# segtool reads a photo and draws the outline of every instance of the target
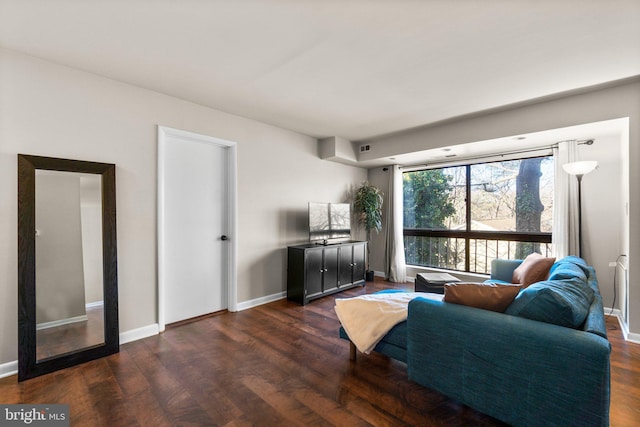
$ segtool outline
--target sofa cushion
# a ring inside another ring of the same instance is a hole
[[[577,279],[582,281],[587,282],[587,272],[578,264],[569,259],[565,258],[554,264],[549,273],[548,280],[556,280]]]
[[[506,314],[517,316],[576,329],[582,325],[586,318],[594,297],[594,292],[585,282],[578,279],[567,279],[565,280],[551,280],[535,283],[522,290],[509,307],[505,310]]]
[[[524,287],[526,287],[532,284],[546,279],[552,266],[555,262],[555,258],[547,258],[537,253],[532,253],[526,257],[522,263],[513,271],[512,282],[520,284]]]
[[[519,285],[507,284],[485,283],[449,283],[444,285],[444,301],[478,308],[498,312],[504,312],[517,295],[521,288]]]
[[[518,266],[522,264],[523,260],[499,259],[493,259],[491,262],[490,281],[494,283],[506,283],[508,284],[512,283],[513,276],[513,272]]]

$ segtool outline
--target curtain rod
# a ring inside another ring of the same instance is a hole
[[[567,140],[559,141],[552,145],[551,147],[554,148],[558,146],[558,144],[562,143],[563,142],[568,142],[575,141],[579,144],[577,145],[591,145],[595,142],[595,138],[587,138],[589,139],[579,140]]]
[[[493,154],[486,154],[466,157],[442,159],[438,161],[430,162],[424,162],[400,166],[400,169],[407,168],[412,168],[434,166],[451,163],[451,164],[469,161],[486,159],[494,157],[501,157],[529,153],[551,150],[558,147],[559,143],[576,141],[578,145],[591,145],[595,142],[595,138],[588,138],[590,139],[576,140],[563,140],[547,146],[542,146],[538,147]]]

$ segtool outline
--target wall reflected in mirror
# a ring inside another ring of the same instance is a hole
[[[102,175],[46,170],[36,170],[35,185],[36,210],[35,215],[36,273],[36,359],[38,363],[53,357],[105,343],[104,328],[102,213]]]

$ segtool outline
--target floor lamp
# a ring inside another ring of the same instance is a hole
[[[593,171],[597,166],[597,161],[578,161],[569,163],[563,165],[563,168],[568,174],[577,176],[578,186],[578,231],[579,241],[578,256],[582,257],[582,220],[581,187],[581,182],[584,175]]]

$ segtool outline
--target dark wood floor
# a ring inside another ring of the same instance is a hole
[[[36,357],[38,361],[76,350],[104,343],[104,319],[103,306],[92,308],[86,310],[87,319],[82,321],[36,331]]]
[[[163,334],[123,345],[119,354],[19,383],[16,376],[0,379],[0,403],[70,403],[71,426],[177,426],[181,425],[274,426],[309,425],[380,426],[499,426],[503,424],[408,380],[404,364],[377,354],[358,356],[357,363],[350,362],[348,343],[337,337],[338,322],[333,309],[335,298],[368,293],[387,287],[411,288],[409,284],[400,286],[380,281],[367,286],[318,300],[304,307],[282,300],[237,313],[228,313],[169,328]],[[607,319],[612,346],[612,389],[611,426],[640,426],[640,345],[624,343],[615,318]]]

